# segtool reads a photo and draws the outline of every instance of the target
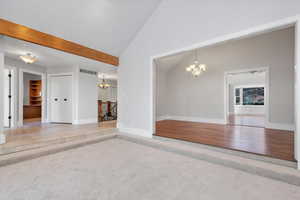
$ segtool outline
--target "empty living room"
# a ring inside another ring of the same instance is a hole
[[[0,200],[26,199],[31,200],[84,200],[88,199],[115,200],[217,199],[227,199],[300,200],[300,4],[298,0],[248,0],[244,1],[234,0],[223,1],[211,0],[72,0],[29,0],[25,1],[1,0],[0,8]]]

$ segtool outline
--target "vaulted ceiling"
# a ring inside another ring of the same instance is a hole
[[[1,0],[0,5],[0,18],[6,19],[16,23],[24,25],[40,31],[54,35],[83,45],[92,48],[103,51],[115,56],[119,56],[126,48],[139,30],[158,5],[161,0],[70,0],[66,1],[58,0],[28,0],[24,1],[14,0]]]

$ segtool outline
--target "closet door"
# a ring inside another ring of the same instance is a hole
[[[72,123],[72,92],[72,76],[52,76],[50,82],[50,104],[51,102],[50,108],[51,122],[56,123]]]

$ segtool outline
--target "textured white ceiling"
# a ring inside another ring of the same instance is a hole
[[[161,0],[0,0],[0,17],[50,34],[99,50],[106,52],[115,56],[119,56],[126,48],[139,30],[158,5]]]

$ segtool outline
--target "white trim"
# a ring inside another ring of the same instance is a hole
[[[152,138],[153,134],[151,131],[142,129],[132,128],[124,127],[124,125],[118,121],[117,122],[117,128],[119,132],[124,133],[133,135],[143,137]]]
[[[16,98],[18,94],[17,87],[17,77],[18,73],[17,72],[17,68],[12,66],[6,65],[5,64],[4,69],[8,69],[12,71],[12,75],[11,79],[12,85],[11,89],[12,91],[12,110],[13,110],[11,122],[11,128],[17,127],[18,125],[18,103],[17,98]]]
[[[0,145],[3,144],[7,143],[6,142],[6,135],[2,133],[0,133]]]
[[[295,159],[298,160],[298,169],[300,170],[300,123],[300,110],[299,112],[300,107],[299,103],[300,99],[300,91],[299,93],[300,85],[300,68],[299,70],[300,64],[300,17],[298,17],[298,20],[295,26],[295,89],[294,87],[295,93],[295,125],[294,144],[294,149]]]
[[[41,76],[42,84],[42,103],[41,108],[42,123],[44,123],[47,121],[46,116],[46,107],[47,103],[46,94],[46,73],[29,70],[22,68],[20,68],[19,73],[19,111],[18,124],[19,126],[23,126],[23,104],[24,92],[24,88],[23,81],[24,73],[28,73],[32,74],[39,75]]]
[[[295,128],[294,124],[288,124],[276,123],[266,122],[265,126],[267,127],[265,128],[272,129],[281,130],[294,131],[295,129]]]
[[[51,90],[51,85],[50,80],[51,82],[51,77],[58,76],[71,76],[72,78],[72,98],[73,98],[71,102],[72,102],[72,124],[78,124],[79,122],[76,116],[76,112],[75,112],[77,108],[77,100],[75,94],[75,87],[76,87],[74,83],[74,73],[72,72],[68,72],[66,73],[58,73],[48,74],[47,79],[47,115],[47,122],[51,122],[51,106],[50,102]]]
[[[228,34],[208,40],[189,46],[185,48],[181,48],[173,50],[153,56],[150,56],[149,64],[150,72],[150,103],[149,107],[150,111],[150,128],[152,133],[156,132],[155,131],[155,113],[156,113],[154,104],[155,102],[154,97],[155,99],[155,85],[156,87],[155,78],[155,73],[153,65],[155,59],[162,57],[171,55],[207,46],[216,44],[230,40],[243,38],[251,36],[276,30],[295,25],[296,29],[295,39],[295,63],[299,68],[300,58],[300,30],[299,32],[300,15],[290,17],[281,19],[273,22],[260,25],[246,29],[241,31]],[[300,95],[297,89],[295,89],[295,95],[297,98],[295,101],[295,107],[297,108],[295,116],[296,116],[296,127],[300,127],[300,112],[298,112],[298,100],[300,97]],[[299,132],[297,128],[295,132],[295,150],[296,160],[300,152],[300,137],[298,137]],[[297,87],[295,88],[300,88],[300,81],[296,81]],[[297,74],[298,80],[300,80],[300,71]],[[300,160],[298,163],[298,169],[300,169]],[[266,109],[266,113],[270,113],[267,107]],[[265,77],[268,78],[269,83],[269,77]],[[225,112],[225,106],[224,107]]]
[[[158,67],[156,62],[155,62],[154,58],[150,58],[150,65],[151,65],[149,74],[151,83],[150,84],[150,102],[149,107],[150,111],[149,126],[151,131],[151,135],[155,134],[156,130],[156,123],[155,125],[156,119],[156,106],[157,102],[156,95],[156,84],[157,80],[156,73],[157,75],[157,70],[156,68]]]
[[[250,88],[261,87],[265,87],[265,85],[263,84],[250,84],[252,85],[248,84],[250,85],[234,85],[235,90],[237,88]]]
[[[181,121],[196,122],[205,123],[220,124],[224,124],[226,123],[224,119],[220,118],[202,118],[198,117],[182,116],[169,116],[165,115],[167,116],[160,116],[158,120],[157,121],[165,120],[169,119],[167,120],[176,120]]]
[[[72,87],[73,93],[72,95],[73,99],[73,123],[77,122],[79,119],[79,80],[80,68],[76,66],[73,70],[74,70],[72,77],[73,77],[73,89]]]
[[[96,118],[91,118],[87,119],[80,119],[73,122],[73,124],[80,125],[85,124],[89,124],[98,123],[98,119]]]
[[[156,117],[156,121],[161,121],[171,119],[171,116],[167,115],[163,115],[165,116],[160,116]]]
[[[118,131],[121,132],[120,134],[125,133],[137,136],[147,137],[148,138],[152,138],[153,136],[152,137],[152,132],[150,132],[146,130],[142,129],[128,128],[118,128]]]

